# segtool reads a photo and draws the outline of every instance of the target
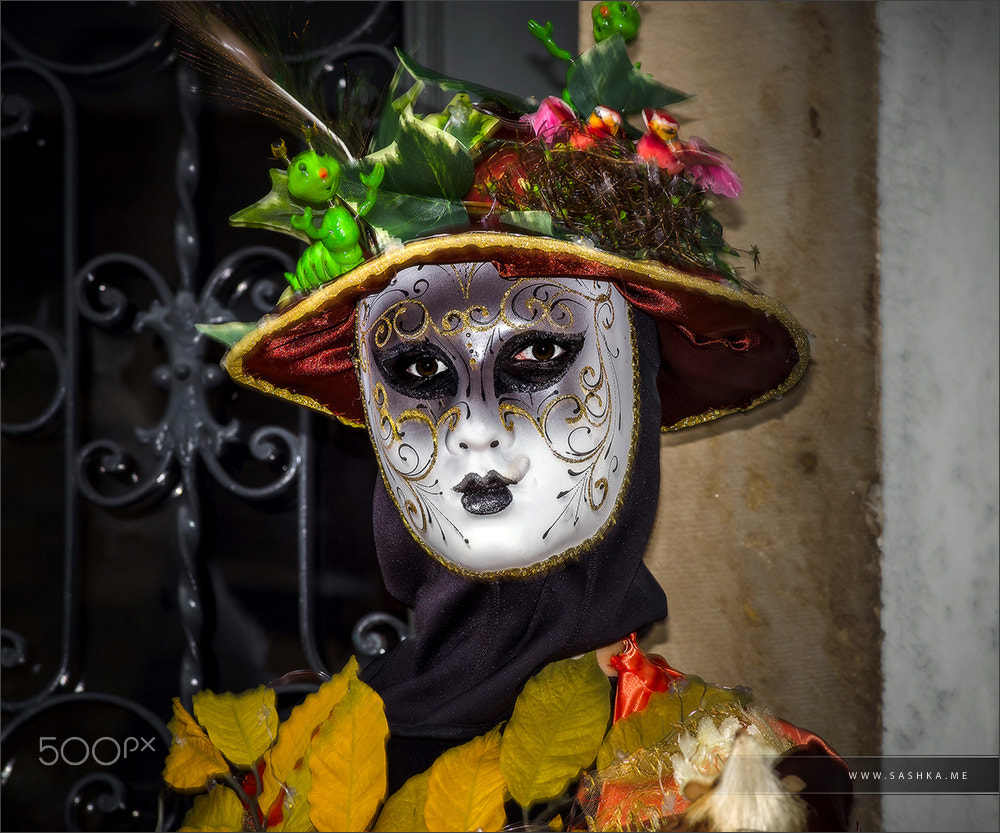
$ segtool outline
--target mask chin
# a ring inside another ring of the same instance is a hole
[[[384,291],[365,299],[359,307],[357,339],[360,377],[370,433],[385,486],[414,539],[442,564],[458,572],[484,576],[544,570],[574,555],[580,548],[600,537],[616,511],[630,475],[636,446],[639,369],[629,305],[611,283],[566,277],[501,278],[492,263],[423,266],[402,271]]]

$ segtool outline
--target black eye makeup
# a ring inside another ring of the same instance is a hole
[[[573,363],[583,346],[585,338],[583,333],[565,334],[555,334],[534,331],[520,333],[509,340],[498,355],[494,372],[496,394],[515,392],[533,392],[541,390],[559,380]]]
[[[400,344],[374,358],[388,384],[398,393],[417,399],[433,399],[455,396],[459,384],[457,374],[450,360],[438,347],[426,342],[418,344]]]

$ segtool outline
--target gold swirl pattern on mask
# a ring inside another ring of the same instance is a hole
[[[423,338],[428,329],[433,326],[429,312],[423,303],[414,299],[407,299],[396,304],[376,319],[371,328],[373,341],[377,347],[384,348],[393,334],[403,340],[411,341]],[[404,320],[413,309],[420,312],[418,323],[407,325]]]
[[[610,347],[599,338],[597,342],[598,368],[587,364],[577,375],[583,397],[568,393],[554,398],[544,405],[536,418],[522,404],[514,402],[500,403],[501,417],[507,430],[513,430],[513,417],[523,417],[537,431],[553,456],[570,466],[583,467],[569,470],[574,477],[580,478],[579,485],[559,497],[573,494],[560,518],[575,504],[577,511],[585,504],[592,511],[600,511],[610,491],[608,477],[598,473],[597,469],[609,440],[613,420],[611,387],[613,382],[605,356]],[[607,300],[610,307],[610,293],[600,297],[595,308],[595,331],[608,330],[613,322],[614,310],[610,310],[611,317],[599,322],[600,301]],[[585,450],[574,438],[580,435],[597,439]],[[555,438],[562,426],[574,426],[561,442]],[[616,469],[619,461],[615,458],[608,462],[612,469]],[[615,389],[620,395],[621,387],[619,383]]]
[[[439,452],[439,438],[443,432],[454,430],[461,415],[460,406],[455,406],[447,411],[435,422],[425,410],[409,409],[401,413],[395,421],[385,407],[385,392],[380,382],[381,399],[375,399],[380,422],[385,419],[391,426],[391,431],[378,437],[382,441],[383,455],[377,455],[380,472],[397,507],[413,530],[420,534],[426,534],[435,521],[444,540],[446,526],[459,536],[458,527],[447,517],[434,509],[434,503],[426,499],[425,494],[439,494],[440,487],[437,483],[425,484],[421,482],[436,463]],[[415,447],[405,442],[406,431],[403,426],[408,422],[415,422],[426,428],[432,450],[426,460],[421,461]],[[408,453],[416,453],[415,464],[406,468],[396,465],[395,460],[406,461]],[[390,474],[383,467],[388,466]]]
[[[547,323],[556,330],[564,330],[572,327],[575,319],[566,295],[575,296],[592,303],[596,300],[582,291],[555,280],[547,280],[545,285],[554,289],[549,300],[533,295],[519,302],[525,308],[522,312],[516,308],[518,296],[528,284],[536,284],[538,278],[522,278],[504,294],[500,301],[500,308],[495,314],[485,305],[474,305],[463,309],[450,309],[441,316],[440,323],[434,322],[430,311],[422,300],[411,298],[400,301],[381,314],[369,328],[361,328],[360,334],[365,335],[370,331],[376,346],[382,348],[386,346],[393,334],[402,341],[415,341],[423,338],[430,328],[440,337],[448,337],[463,331],[483,332],[501,323],[517,331]],[[407,314],[415,309],[420,311],[419,325],[407,325]],[[606,294],[597,300],[608,299]]]

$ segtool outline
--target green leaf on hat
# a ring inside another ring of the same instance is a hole
[[[550,212],[539,210],[523,210],[521,211],[509,211],[500,215],[499,220],[503,227],[515,231],[520,231],[542,236],[582,243],[587,243],[580,235],[575,234],[556,224]]]
[[[229,218],[231,226],[261,228],[288,234],[306,243],[312,242],[305,232],[297,230],[291,225],[290,218],[294,215],[303,213],[302,208],[294,203],[289,196],[287,182],[287,172],[274,168],[269,170],[272,186],[268,194],[252,205],[237,212]]]
[[[404,70],[400,65],[396,71],[390,83],[389,92],[379,117],[375,135],[367,152],[372,153],[388,146],[394,141],[399,129],[399,114],[406,112],[412,112],[414,106],[425,86],[423,82],[418,81],[409,88],[405,93],[397,96],[397,91],[403,78]]]
[[[386,168],[381,190],[421,197],[461,200],[472,186],[474,179],[474,168],[471,156],[459,140],[442,130],[413,116],[410,111],[400,113],[398,134],[389,146],[366,157],[366,163],[381,163]]]
[[[468,150],[473,150],[490,136],[500,124],[499,119],[475,109],[469,96],[465,93],[459,93],[452,100],[443,112],[424,116],[423,121],[436,127],[455,137]]]
[[[572,67],[568,79],[568,91],[574,106],[583,117],[588,116],[598,104],[611,108],[625,115],[641,111],[645,107],[666,107],[690,97],[689,95],[655,81],[650,74],[642,72],[629,58],[626,45],[621,35],[615,34],[582,53]]]
[[[214,340],[230,348],[256,327],[256,322],[226,322],[218,324],[195,324],[196,330]]]
[[[365,219],[374,229],[383,249],[389,241],[397,240],[405,242],[440,231],[464,226],[468,221],[468,215],[461,202],[452,200],[418,197],[380,190],[378,200]]]
[[[545,211],[537,210],[526,210],[522,211],[510,211],[503,213],[500,217],[500,221],[503,226],[510,229],[523,231],[544,236],[556,236],[556,229],[551,214]]]
[[[397,47],[396,53],[401,63],[414,78],[445,90],[456,92],[465,92],[483,99],[488,99],[502,104],[519,113],[533,112],[537,105],[527,99],[476,83],[453,78],[423,66]]]

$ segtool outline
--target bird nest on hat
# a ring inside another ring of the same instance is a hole
[[[538,138],[507,143],[477,165],[478,190],[472,198],[488,196],[490,203],[469,203],[470,210],[486,208],[511,212],[534,212],[548,217],[567,234],[592,241],[597,247],[638,259],[649,258],[683,268],[707,269],[735,278],[735,271],[725,258],[739,253],[724,241],[722,224],[711,215],[712,199],[702,186],[679,173],[671,175],[650,160],[641,157],[624,134],[596,138],[583,149],[567,142],[553,146]]]

